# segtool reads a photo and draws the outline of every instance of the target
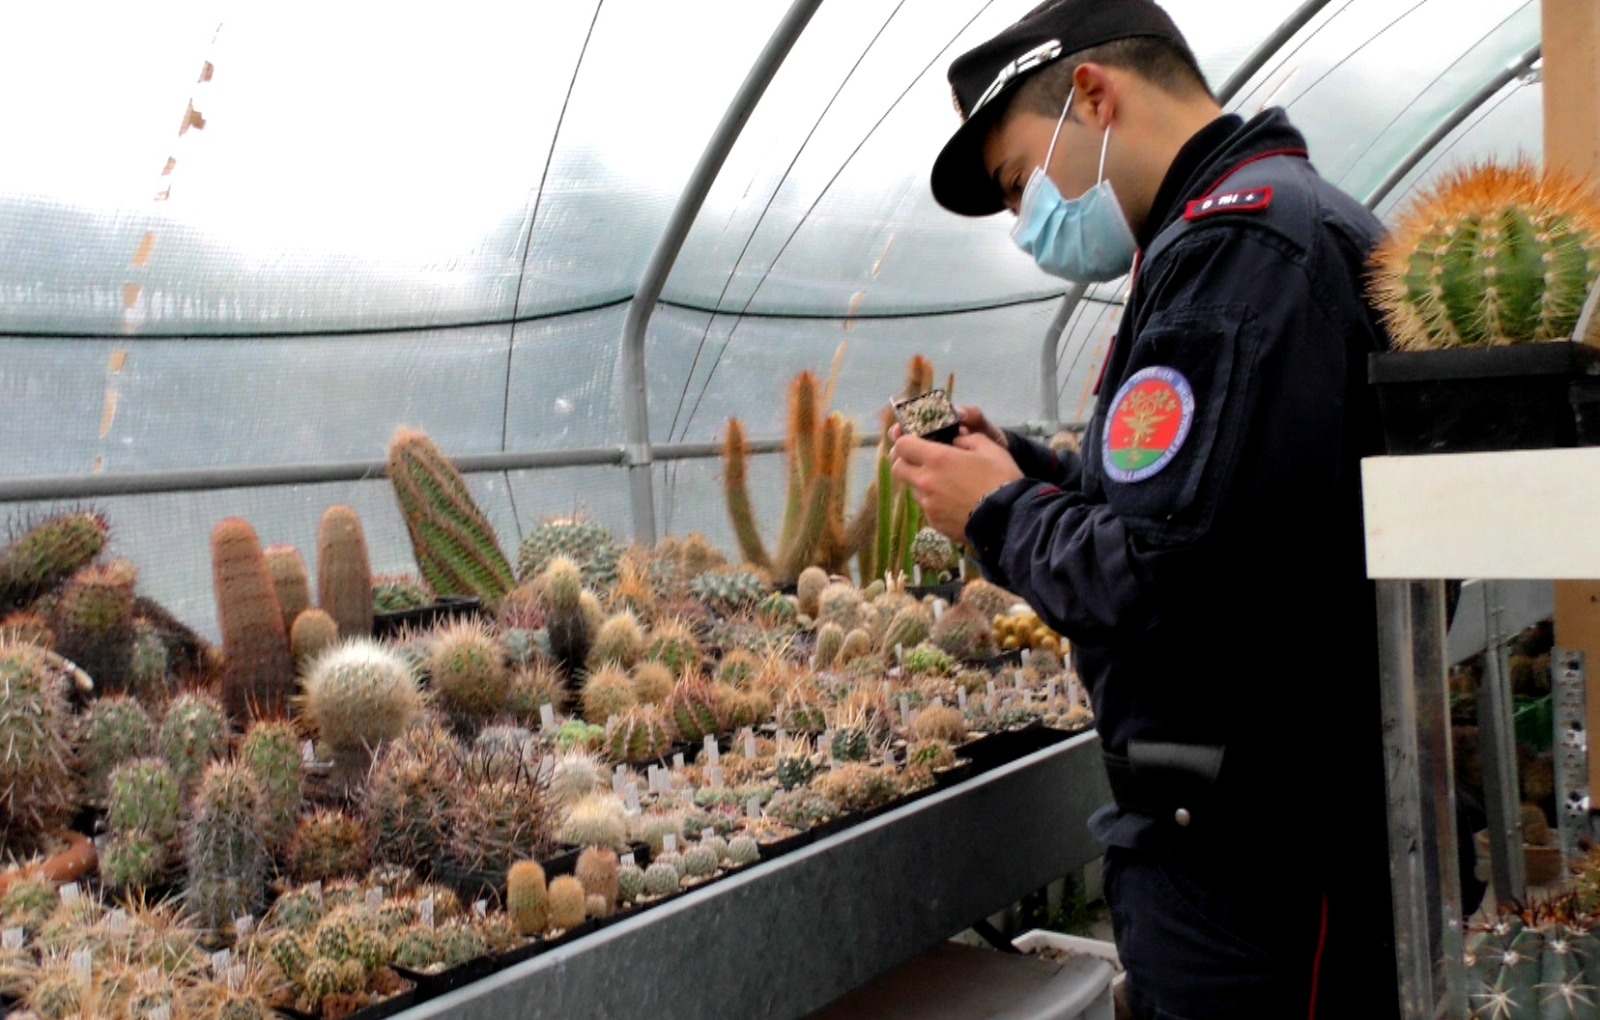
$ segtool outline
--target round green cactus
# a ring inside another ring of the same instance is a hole
[[[0,740],[5,752],[0,758],[0,842],[14,850],[30,851],[48,832],[67,822],[76,803],[76,783],[69,765],[70,750],[67,738],[69,719],[65,679],[53,665],[49,654],[34,646],[0,638]]]
[[[158,752],[169,764],[185,790],[190,789],[198,780],[209,764],[223,757],[227,751],[228,723],[221,703],[211,696],[201,692],[189,692],[178,697],[169,705],[157,737]]]
[[[1510,166],[1484,165],[1461,168],[1415,202],[1373,257],[1373,293],[1397,349],[1423,349],[1569,340],[1586,297],[1600,271],[1600,212],[1588,184],[1558,171],[1540,169],[1523,160]]]
[[[717,570],[696,575],[689,583],[690,594],[716,612],[724,614],[732,614],[756,605],[768,594],[768,586],[760,575],[750,571],[738,570]]]
[[[309,665],[305,678],[301,705],[323,741],[335,751],[371,749],[400,735],[417,717],[422,707],[422,696],[410,667],[401,656],[375,641],[363,638],[352,638],[324,653]]]
[[[517,561],[517,578],[523,582],[542,574],[551,560],[558,556],[568,557],[580,570],[582,583],[591,590],[607,592],[617,583],[619,559],[622,551],[609,531],[595,521],[574,518],[547,521],[534,529],[523,539],[519,547]]]
[[[108,792],[107,782],[112,769],[126,760],[150,754],[154,747],[156,727],[149,713],[137,699],[124,695],[115,695],[97,700],[85,714],[81,724],[78,757],[88,796],[95,802],[103,802]]]
[[[731,864],[735,866],[743,866],[757,862],[760,856],[759,847],[755,839],[749,836],[737,836],[728,842],[727,856]]]
[[[651,864],[644,874],[643,891],[645,895],[656,897],[669,895],[679,890],[681,881],[678,871],[670,865],[657,862]]]

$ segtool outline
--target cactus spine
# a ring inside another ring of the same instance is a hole
[[[54,613],[56,651],[86,671],[101,693],[119,693],[127,688],[134,638],[134,620],[136,569],[128,560],[115,560],[108,564],[86,566],[74,574],[62,592]]]
[[[514,863],[507,873],[507,911],[518,933],[527,936],[541,934],[549,924],[548,904],[545,872],[538,863],[530,860],[522,860]]]
[[[587,895],[581,882],[573,876],[563,875],[551,881],[548,888],[549,921],[552,929],[567,930],[582,924],[587,915]]]
[[[504,711],[510,690],[510,677],[501,648],[487,628],[479,620],[455,621],[432,638],[428,672],[439,705],[463,730],[477,727]]]
[[[228,518],[217,525],[212,534],[213,581],[220,629],[223,637],[225,661],[222,690],[224,705],[231,718],[242,724],[256,718],[280,718],[289,715],[289,700],[294,694],[294,672],[286,627],[268,566],[254,529],[241,518]]]
[[[285,633],[290,631],[297,616],[311,606],[310,580],[305,562],[298,549],[289,545],[274,545],[262,550],[283,617]]]
[[[0,842],[11,848],[31,849],[40,838],[69,819],[75,800],[73,776],[68,764],[69,748],[65,734],[68,718],[65,684],[53,668],[48,653],[32,645],[0,641],[0,746],[5,752],[0,758]]]
[[[104,517],[96,513],[78,512],[50,517],[28,528],[0,549],[0,610],[24,607],[94,560],[104,548],[108,535],[108,526]]]
[[[285,849],[295,829],[303,799],[302,769],[299,742],[291,723],[275,721],[258,721],[247,731],[239,749],[239,757],[255,774],[262,787],[264,828],[263,836],[269,848],[276,853]]]
[[[348,506],[336,505],[325,510],[319,525],[318,538],[318,604],[334,621],[342,637],[372,635],[374,610],[373,579],[362,525],[356,512]]]
[[[388,473],[407,524],[419,568],[430,585],[440,596],[475,596],[492,608],[514,587],[513,574],[488,521],[472,497],[462,476],[429,438],[418,430],[401,429],[390,443]]]

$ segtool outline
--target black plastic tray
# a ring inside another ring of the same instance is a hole
[[[379,613],[374,616],[373,637],[378,638],[393,637],[406,627],[425,628],[442,621],[464,617],[475,617],[481,614],[481,600],[475,597],[439,598],[434,604],[414,609],[388,613]]]

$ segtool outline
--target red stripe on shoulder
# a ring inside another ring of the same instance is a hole
[[[1268,208],[1272,200],[1273,189],[1269,186],[1260,188],[1224,193],[1190,201],[1186,207],[1184,218],[1191,222],[1216,214],[1260,211]]]

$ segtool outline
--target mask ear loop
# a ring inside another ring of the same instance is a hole
[[[1109,140],[1110,124],[1108,123],[1103,139],[1099,163],[1099,167],[1097,171],[1097,185],[1104,180],[1104,168]]]
[[[1042,169],[1045,175],[1048,176],[1048,169],[1053,157],[1053,152],[1071,105],[1075,90],[1075,85],[1069,89],[1069,93],[1051,139]]]

